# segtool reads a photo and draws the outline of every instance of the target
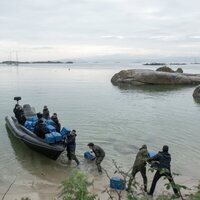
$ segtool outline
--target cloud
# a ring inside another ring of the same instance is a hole
[[[138,51],[141,55],[153,52],[165,55],[167,51],[173,54],[183,54],[181,46],[187,44],[189,48],[195,41],[198,42],[200,34],[199,25],[199,20],[200,14],[199,10],[200,2],[196,0],[192,3],[185,0],[167,0],[169,1],[157,0],[152,1],[146,0],[104,0],[100,1],[94,0],[34,0],[8,0],[6,1],[0,1],[0,22],[1,26],[0,33],[1,44],[0,51],[1,59],[5,59],[10,49],[21,50],[26,49],[26,60],[30,57],[44,56],[46,58],[48,54],[50,61],[52,55],[58,57],[67,56],[80,57],[85,54],[83,50],[92,56],[95,54],[108,54],[112,51],[124,53],[131,51],[138,55]],[[190,54],[195,53],[191,46]],[[70,53],[69,46],[74,50]],[[55,53],[50,54],[49,51]]]
[[[180,41],[186,38],[184,37],[186,36],[176,35],[157,35],[153,36],[150,36],[150,39],[153,39],[163,41],[169,42],[170,41]]]
[[[200,39],[200,35],[195,35],[193,36],[188,36],[192,39]]]
[[[181,44],[180,47],[185,48],[190,48],[188,49],[193,48],[199,48],[200,51],[200,44]],[[199,52],[195,52],[198,54],[199,54]]]
[[[54,47],[46,46],[40,46],[36,47],[31,47],[31,49],[38,50],[45,50],[54,49]]]
[[[100,36],[100,38],[105,39],[121,39],[119,40],[126,38],[123,36],[119,36],[111,35],[113,36],[109,35],[105,35],[107,36]]]

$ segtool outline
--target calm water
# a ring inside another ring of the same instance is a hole
[[[77,130],[77,154],[82,163],[81,169],[88,172],[92,171],[95,167],[86,162],[83,157],[83,152],[87,150],[87,142],[93,142],[103,147],[106,152],[106,157],[102,165],[109,171],[113,171],[112,159],[115,159],[119,165],[128,170],[131,166],[139,147],[146,142],[150,150],[159,151],[164,144],[169,145],[172,158],[172,170],[195,179],[200,179],[200,126],[199,122],[200,116],[200,104],[195,103],[192,96],[195,87],[154,86],[136,87],[117,87],[112,85],[110,81],[112,75],[122,69],[147,67],[140,64],[118,64],[114,65],[88,64],[75,64],[70,66],[60,65],[24,65],[16,67],[0,65],[0,109],[1,113],[0,118],[0,133],[1,137],[0,144],[0,183],[12,180],[17,175],[19,179],[24,179],[30,174],[46,180],[59,181],[63,179],[63,173],[71,168],[59,160],[55,162],[31,150],[23,144],[14,138],[6,131],[4,119],[6,115],[13,115],[12,110],[15,103],[12,97],[17,96],[22,96],[22,104],[29,103],[35,106],[37,111],[41,111],[44,105],[48,105],[51,113],[57,112],[63,125]],[[195,73],[200,73],[200,65],[187,65],[182,67],[184,72]],[[43,177],[40,172],[47,172],[48,176]],[[69,66],[72,70],[67,70]]]

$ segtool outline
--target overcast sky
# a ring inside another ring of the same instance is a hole
[[[18,52],[19,60],[45,60],[66,59],[118,54],[121,55],[131,55],[135,57],[189,56],[196,57],[200,56],[200,0],[98,0],[0,0],[0,61],[4,60],[8,60],[10,56],[15,57],[15,52]]]

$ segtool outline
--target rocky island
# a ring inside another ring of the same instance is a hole
[[[183,73],[180,69],[176,71],[171,70],[171,72],[166,71],[165,67],[163,70],[162,70],[155,71],[150,69],[137,69],[123,70],[118,73],[117,73],[112,77],[111,81],[114,85],[121,84],[142,85],[148,84],[155,85],[196,85],[200,84],[200,74],[193,74]]]
[[[13,65],[18,64],[16,65],[23,64],[72,64],[75,62],[71,61],[4,61],[0,62],[0,64]]]

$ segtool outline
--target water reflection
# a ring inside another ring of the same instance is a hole
[[[196,104],[200,104],[200,98],[193,98],[193,99]]]
[[[195,86],[175,85],[145,85],[137,86],[129,84],[116,84],[118,85],[114,85],[121,90],[134,90],[138,92],[167,92],[174,91],[183,90],[187,88],[191,88]]]
[[[7,126],[6,125],[6,129],[8,133],[9,138],[11,142],[11,144],[14,150],[16,158],[19,160],[23,160],[27,158],[30,159],[30,158],[34,160],[35,160],[35,157],[40,157],[39,160],[43,160],[46,158],[42,156],[44,155],[42,155],[32,150],[28,147],[22,142],[14,136]]]
[[[65,175],[67,171],[66,169],[67,167],[59,164],[59,161],[55,161],[50,159],[43,155],[37,152],[32,150],[21,141],[14,136],[10,130],[6,127],[7,133],[8,131],[8,136],[9,138],[17,160],[22,167],[24,169],[33,175],[37,176],[39,178],[49,181],[53,181],[58,180],[59,183],[61,181],[64,173]]]

